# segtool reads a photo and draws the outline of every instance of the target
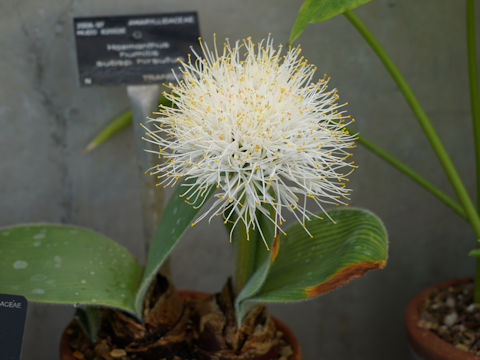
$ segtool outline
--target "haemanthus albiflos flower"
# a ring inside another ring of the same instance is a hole
[[[346,104],[338,104],[337,90],[328,90],[328,80],[325,76],[317,82],[312,81],[316,68],[300,55],[300,48],[291,48],[282,55],[282,46],[274,47],[271,37],[255,45],[250,38],[230,44],[228,39],[220,52],[215,45],[212,50],[200,40],[203,56],[192,50],[194,59],[190,56],[179,68],[183,78],[170,86],[172,92],[164,94],[173,103],[173,107],[161,106],[157,118],[148,120],[146,140],[158,145],[158,150],[151,150],[165,160],[149,170],[159,178],[159,185],[172,186],[181,178],[193,179],[186,187],[183,195],[188,202],[195,204],[204,201],[206,192],[214,185],[217,189],[212,204],[195,222],[217,215],[223,215],[225,220],[232,222],[232,230],[242,221],[248,229],[261,228],[255,213],[259,211],[268,216],[279,232],[285,219],[285,212],[291,212],[305,228],[305,221],[316,215],[307,209],[307,199],[311,198],[326,215],[323,204],[347,204],[350,191],[345,185],[348,176],[356,166],[350,158],[355,137],[346,130],[348,116],[340,109]],[[271,216],[271,207],[275,215]]]

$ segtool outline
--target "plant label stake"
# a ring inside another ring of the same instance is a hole
[[[24,329],[27,307],[27,301],[24,296],[0,294],[0,352],[2,360],[19,360],[20,358]]]
[[[79,78],[80,84],[84,86],[101,85],[127,85],[127,94],[131,104],[136,144],[136,151],[141,181],[142,216],[146,248],[162,212],[163,204],[163,193],[155,185],[155,178],[143,174],[154,165],[154,156],[144,150],[144,143],[141,139],[144,131],[140,125],[156,110],[160,91],[160,83],[175,81],[175,76],[171,70],[179,64],[179,60],[184,61],[192,46],[198,51],[199,26],[197,14],[193,12],[180,13],[96,17],[83,17],[74,19],[74,27],[76,43]]]
[[[143,128],[140,124],[144,122],[146,118],[151,116],[152,112],[156,111],[160,89],[160,85],[128,85],[127,92],[131,107],[132,113],[137,161],[139,168],[139,172],[141,188],[142,220],[145,239],[150,240],[158,222],[163,209],[163,192],[160,188],[155,186],[155,177],[145,175],[145,171],[153,166],[155,162],[155,155],[144,150],[145,144],[141,139],[145,132]],[[149,245],[145,242],[146,252]]]

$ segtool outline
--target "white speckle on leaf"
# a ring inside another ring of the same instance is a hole
[[[74,292],[75,296],[79,296],[79,292],[75,292],[75,294]]]
[[[33,275],[30,279],[32,281],[43,281],[47,279],[47,276],[43,274],[37,274]]]
[[[86,284],[88,282],[84,279],[83,278],[80,282],[83,284]]]
[[[93,297],[91,301],[94,303],[95,303],[98,301],[94,298]]]
[[[179,217],[176,221],[176,224],[179,225],[182,219],[180,218]]]
[[[176,230],[177,229],[173,228],[171,230],[171,234],[174,234]]]
[[[72,234],[77,234],[78,232],[78,230],[70,230],[69,233]]]
[[[8,231],[3,231],[2,234],[4,236],[8,236],[10,232]]]
[[[35,235],[34,234],[33,239],[37,240],[45,238],[46,234],[45,236],[45,233],[39,233]]]
[[[176,206],[173,210],[173,215],[174,215],[178,212],[178,208]]]
[[[95,275],[95,272],[94,271],[90,271],[90,275],[93,275],[91,276]]]
[[[40,245],[42,244],[41,241],[35,241],[34,243],[33,241],[33,246],[36,247],[42,246]]]
[[[58,256],[54,256],[54,260],[55,264],[54,266],[57,268],[60,268],[62,265],[62,259],[61,257],[57,255]]]
[[[24,269],[28,267],[28,262],[22,260],[18,260],[13,263],[14,270],[15,269]]]
[[[42,289],[40,288],[36,288],[31,291],[33,295],[34,294],[43,294],[46,292]]]

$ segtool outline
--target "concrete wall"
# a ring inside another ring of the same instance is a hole
[[[127,99],[123,87],[79,88],[77,79],[71,17],[78,16],[199,10],[202,34],[208,39],[214,31],[219,36],[234,39],[250,35],[257,40],[271,33],[278,42],[286,42],[301,0],[236,1],[230,0],[97,1],[93,0],[3,0],[0,4],[0,139],[0,225],[40,221],[71,223],[90,227],[116,239],[142,259],[140,206],[132,129],[124,131],[107,144],[88,156],[81,153],[83,146],[110,119],[124,109]],[[390,254],[388,266],[329,294],[305,303],[272,306],[272,311],[290,325],[299,337],[306,359],[336,360],[341,359],[407,359],[408,351],[402,320],[404,308],[411,297],[423,287],[444,279],[473,274],[474,262],[465,255],[474,245],[474,235],[466,224],[449,210],[406,178],[363,149],[359,149],[357,156],[360,167],[354,177],[354,205],[370,209],[382,217],[390,234]],[[475,184],[468,93],[463,2],[444,0],[376,0],[356,11],[395,60],[434,123],[469,189],[473,192]],[[408,163],[450,194],[448,182],[409,108],[387,72],[346,19],[341,16],[318,25],[310,25],[300,39],[307,57],[332,78],[342,97],[350,102],[349,110],[356,118],[359,131]],[[194,233],[190,230],[173,254],[174,279],[178,287],[214,291],[221,287],[232,262],[229,243],[219,235],[222,226],[201,224]],[[31,304],[27,319],[23,359],[48,360],[57,358],[58,336],[71,317],[72,307]]]

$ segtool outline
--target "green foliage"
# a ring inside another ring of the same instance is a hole
[[[475,257],[480,258],[480,249],[473,249],[475,250],[471,250],[469,253],[469,256],[471,256]]]
[[[160,267],[182,235],[192,222],[192,221],[204,205],[216,190],[214,186],[206,190],[204,194],[194,206],[188,203],[184,197],[181,197],[185,190],[184,184],[190,180],[185,180],[185,182],[178,185],[168,203],[164,211],[151,242],[144,274],[140,287],[136,295],[135,308],[139,315],[142,310],[144,296]],[[206,200],[200,205],[203,199]]]
[[[110,138],[114,135],[132,124],[132,110],[127,110],[129,111],[124,112],[114,119],[103,128],[85,148],[83,152],[87,153],[93,150],[101,144]]]
[[[321,22],[344,12],[353,9],[370,1],[371,0],[305,0],[300,9],[295,23],[290,35],[290,43],[297,39],[304,30],[308,23],[316,23]]]
[[[94,138],[85,148],[84,151],[86,153],[91,151],[125,128],[131,125],[133,121],[132,118],[132,114],[131,110],[129,110],[124,112],[107,124]],[[160,96],[158,101],[160,105],[171,106],[171,102],[163,96]]]
[[[102,318],[100,309],[92,306],[88,306],[83,309],[78,307],[75,314],[75,317],[83,331],[85,333],[92,343],[96,343],[98,332],[101,326],[101,318]]]
[[[152,240],[145,271],[142,278],[142,268],[128,251],[117,243],[102,235],[86,229],[70,226],[41,224],[16,226],[0,230],[0,293],[18,294],[24,296],[30,301],[73,304],[100,305],[115,307],[140,316],[143,303],[143,297],[158,270],[176,243],[202,207],[189,205],[180,195],[185,191],[181,183],[175,191],[165,210]],[[214,192],[213,186],[204,193],[205,203]],[[90,319],[86,319],[85,324],[91,323]]]
[[[287,236],[281,236],[279,248],[273,250],[274,260],[262,287],[253,295],[242,301],[268,302],[291,301],[307,299],[333,289],[355,278],[363,275],[366,271],[384,267],[387,255],[387,233],[380,219],[370,212],[359,209],[340,209],[329,211],[329,215],[336,221],[336,225],[329,220],[315,219],[307,222],[306,226],[314,237],[310,238],[300,224],[296,224],[287,229]]]
[[[142,268],[128,251],[117,243],[102,235],[87,229],[72,226],[37,224],[8,227],[0,230],[0,293],[24,295],[29,301],[74,304],[103,305],[117,308],[134,313],[134,299],[142,274]]]

